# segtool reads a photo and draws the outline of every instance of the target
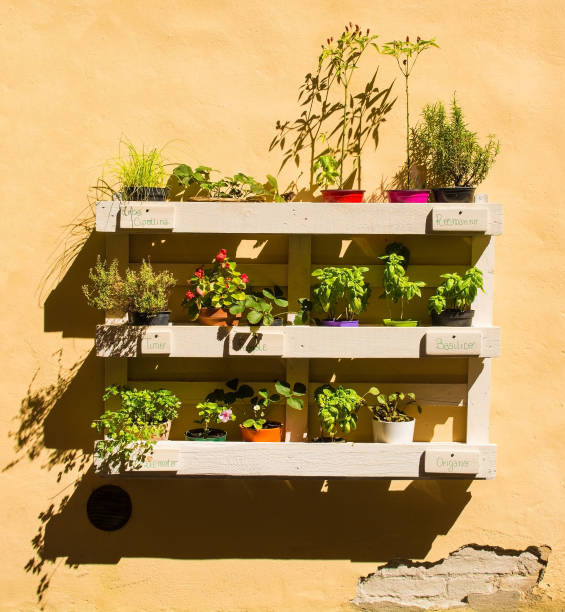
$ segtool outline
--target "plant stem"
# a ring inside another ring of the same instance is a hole
[[[349,82],[346,76],[344,83],[344,97],[343,120],[342,141],[341,148],[340,171],[340,189],[343,189],[343,170],[345,150],[345,142],[347,126],[347,107],[348,85]]]
[[[406,141],[407,163],[407,188],[410,189],[411,173],[410,174],[411,168],[410,150],[409,141],[409,132],[410,128],[409,117],[409,90],[408,81],[409,75],[407,71],[405,74],[405,82],[406,104]]]

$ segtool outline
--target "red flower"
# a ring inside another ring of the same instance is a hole
[[[242,273],[240,277],[243,282],[246,283],[250,280],[249,279],[248,276],[244,273]]]
[[[217,262],[221,262],[225,260],[226,258],[227,253],[226,249],[221,249],[216,256],[216,260]]]
[[[196,276],[201,279],[204,277],[205,273],[203,269],[202,268],[198,268],[195,272],[195,276]]]
[[[190,290],[188,291],[187,291],[185,295],[188,300],[192,300],[195,296],[194,292],[193,294]]]

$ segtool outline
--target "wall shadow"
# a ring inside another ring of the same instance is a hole
[[[123,557],[145,557],[191,559],[255,558],[284,559],[346,559],[354,561],[389,561],[395,558],[424,558],[436,537],[447,533],[472,496],[468,490],[471,481],[411,481],[404,491],[389,491],[390,480],[331,480],[326,486],[320,479],[208,479],[162,480],[102,479],[90,471],[83,478],[63,509],[45,522],[42,557],[53,562],[59,557],[67,557],[67,564],[115,563]],[[132,518],[121,530],[109,533],[99,531],[89,523],[85,510],[86,502],[93,489],[110,482],[127,490],[133,502]],[[194,527],[201,524],[204,516],[206,528]],[[159,529],[152,529],[157,521]]]
[[[58,283],[50,292],[44,302],[44,331],[49,332],[60,331],[64,337],[90,338],[94,336],[96,324],[103,323],[104,319],[103,313],[95,310],[88,305],[82,293],[82,286],[87,282],[89,269],[94,265],[98,254],[104,253],[104,234],[92,232],[85,241],[72,262]]]

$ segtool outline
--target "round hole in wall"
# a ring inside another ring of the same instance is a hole
[[[89,497],[87,504],[87,516],[92,525],[101,530],[108,531],[114,531],[123,527],[129,520],[131,516],[132,508],[131,498],[127,492],[120,487],[113,485],[105,485],[94,490]]]
[[[451,457],[454,457],[454,453],[451,453]]]
[[[454,335],[451,337],[454,339],[457,337]]]
[[[144,212],[148,213],[149,211],[149,209],[145,209],[147,210]],[[460,214],[461,214],[461,213],[460,212]]]
[[[461,209],[458,214],[461,215],[462,213]]]

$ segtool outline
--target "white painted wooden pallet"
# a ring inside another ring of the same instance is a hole
[[[101,460],[95,457],[95,471],[107,476],[162,478],[160,477],[255,477],[368,478],[401,479],[432,478],[494,479],[496,468],[496,444],[432,443],[392,444],[370,443],[269,443],[167,441],[158,443],[142,468],[128,471],[108,473],[101,470]]]
[[[231,328],[210,327],[197,325],[177,325],[140,327],[125,325],[101,325],[97,327],[96,342],[97,355],[103,357],[133,357],[159,354],[171,357],[199,357],[218,358],[234,356],[300,358],[418,358],[428,356],[469,356],[485,358],[498,356],[500,347],[500,328],[492,326],[466,328],[452,327],[413,327],[399,328],[362,325],[356,328],[335,328],[308,326],[253,327],[239,326]]]
[[[498,204],[442,204],[368,203],[352,204],[308,202],[275,203],[253,202],[133,202],[101,201],[96,204],[96,230],[102,232],[137,232],[150,233],[159,232],[227,234],[355,235],[394,234],[439,234],[452,233],[472,235],[499,235],[502,231],[502,206]]]

